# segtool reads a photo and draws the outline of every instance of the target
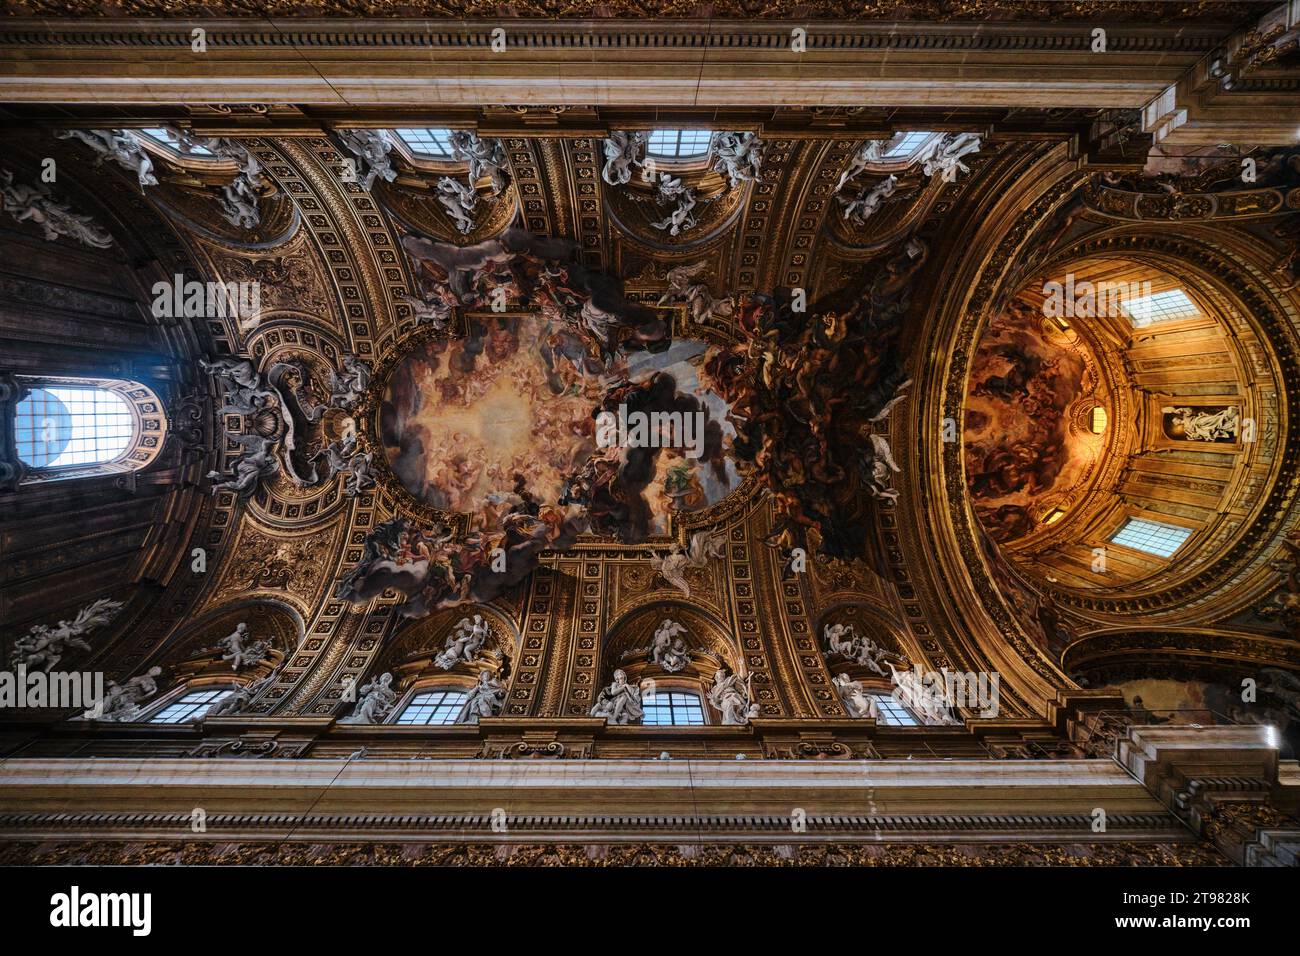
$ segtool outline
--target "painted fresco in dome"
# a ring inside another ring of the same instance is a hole
[[[992,319],[973,359],[966,399],[964,452],[967,481],[975,511],[991,537],[998,542],[1010,542],[1033,532],[1050,501],[1086,481],[1102,449],[1102,437],[1070,426],[1069,413],[1072,404],[1092,391],[1091,377],[1081,349],[1065,335],[1047,330],[1040,313],[1016,301]]]

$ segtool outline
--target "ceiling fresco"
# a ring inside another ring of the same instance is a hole
[[[632,539],[668,533],[668,512],[697,510],[722,500],[741,481],[724,440],[734,435],[725,401],[702,388],[695,369],[705,358],[707,343],[677,339],[668,351],[623,356],[618,368],[610,370],[590,359],[585,349],[572,359],[563,354],[563,335],[535,314],[504,318],[488,316],[470,318],[472,332],[463,340],[433,339],[416,348],[396,365],[385,389],[380,428],[391,469],[416,498],[440,510],[481,514],[491,526],[490,509],[504,510],[508,494],[546,502],[564,501],[572,477],[587,471],[634,469],[644,480],[625,480]],[[597,416],[606,402],[635,396],[619,392],[606,399],[608,387],[618,381],[649,385],[645,400],[613,402],[615,420],[621,403],[627,412],[660,411],[676,415],[677,435],[672,434],[667,417],[653,457],[643,464],[617,460],[617,443],[598,444]]]
[[[1010,542],[1031,534],[1055,508],[1069,506],[1089,483],[1106,443],[1086,425],[1094,407],[1106,408],[1105,388],[1098,380],[1097,365],[1077,333],[1063,330],[1021,300],[1016,300],[991,319],[973,360],[966,400],[964,440],[967,474],[972,502],[985,529],[996,542]]]
[[[1264,701],[1261,707],[1244,706],[1239,688],[1228,682],[1163,678],[1134,679],[1115,682],[1111,686],[1123,694],[1127,703],[1136,711],[1146,712],[1152,723],[1170,725],[1228,725],[1245,723],[1275,727],[1280,731],[1281,753],[1284,759],[1295,759],[1300,753],[1300,721],[1295,712],[1294,702],[1300,694],[1300,683],[1294,675],[1282,670],[1269,669],[1263,676],[1261,691]]]

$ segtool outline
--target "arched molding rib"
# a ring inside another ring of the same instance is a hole
[[[1167,676],[1188,679],[1211,675],[1259,679],[1261,669],[1271,668],[1300,673],[1300,645],[1278,636],[1221,628],[1116,628],[1098,630],[1084,635],[1067,647],[1062,656],[1063,666],[1075,677],[1088,676],[1094,685],[1124,673],[1149,674],[1153,664],[1164,665]]]
[[[655,632],[666,619],[681,623],[687,629],[681,637],[689,650],[704,653],[743,674],[745,670],[745,663],[738,643],[721,620],[706,609],[681,601],[668,600],[637,608],[624,615],[610,626],[601,642],[600,680],[607,682],[614,670],[624,666],[624,661],[648,647]]]
[[[949,421],[947,436],[960,435],[970,364],[992,307],[1036,230],[1067,202],[1084,180],[1062,146],[1039,152],[987,180],[983,192],[973,197],[966,229],[952,236],[945,250],[937,250],[936,258],[947,263],[949,280],[932,292],[917,339],[921,343],[913,388],[919,441],[904,471],[915,478],[918,507],[908,510],[920,539],[931,545],[917,549],[949,619],[950,641],[969,667],[999,672],[1004,694],[1021,697],[1031,711],[1045,715],[1059,688],[1070,686],[1069,680],[1051,660],[1024,620],[1025,610],[1012,605],[999,586],[986,554],[982,534],[967,495],[961,440],[945,440],[945,421]]]

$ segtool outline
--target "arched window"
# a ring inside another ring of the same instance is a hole
[[[708,130],[684,129],[656,129],[650,132],[647,143],[647,156],[674,161],[683,161],[703,158],[708,153],[712,138],[712,132]]]
[[[879,724],[894,726],[921,726],[920,722],[912,712],[900,703],[892,693],[870,693],[877,705],[880,713]]]
[[[167,424],[160,400],[152,390],[136,381],[12,376],[0,380],[0,410],[6,427],[0,433],[0,481],[9,484],[135,471],[147,466],[156,458],[165,440]]]
[[[918,153],[921,147],[935,134],[929,131],[907,131],[896,135],[892,138],[882,154],[883,159],[889,161],[897,161],[907,159]]]
[[[418,157],[439,160],[452,160],[454,156],[451,140],[452,130],[444,128],[398,128],[391,131],[405,144],[412,154]]]
[[[400,713],[394,723],[400,725],[450,725],[459,722],[463,710],[468,696],[464,690],[456,688],[439,688],[419,692],[414,695]]]
[[[147,718],[147,723],[177,724],[199,721],[215,703],[229,696],[232,692],[230,688],[210,687],[186,692],[163,706]]]
[[[643,715],[642,725],[702,726],[707,722],[700,698],[697,694],[687,691],[675,689],[660,689],[656,693],[644,695],[642,699]]]
[[[129,131],[138,138],[149,140],[158,145],[179,156],[184,156],[215,159],[214,153],[202,146],[193,146],[186,152],[182,152],[177,135],[171,130],[161,127],[133,129]]]
[[[63,387],[52,385],[32,388],[17,405],[15,430],[17,452],[23,462],[33,468],[56,469],[114,461],[122,455],[132,439],[135,427],[130,408],[121,395],[107,389],[77,386]]]
[[[1172,288],[1163,291],[1128,299],[1122,303],[1122,308],[1135,328],[1143,328],[1156,323],[1186,320],[1200,317],[1201,313],[1196,305],[1182,288]]]
[[[1142,518],[1129,517],[1117,532],[1110,538],[1110,542],[1163,558],[1171,557],[1192,534],[1192,529],[1180,526]]]

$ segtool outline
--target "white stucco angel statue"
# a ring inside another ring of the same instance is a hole
[[[643,711],[640,688],[636,685],[628,683],[625,671],[619,669],[614,672],[612,683],[601,690],[588,715],[595,717],[605,717],[609,724],[620,725],[639,723],[643,717]]]
[[[714,683],[708,694],[709,701],[722,716],[722,725],[739,725],[748,724],[751,718],[758,716],[760,709],[758,705],[752,702],[752,691],[748,676],[744,681],[726,668],[720,668],[715,672]]]
[[[683,639],[679,635],[686,634],[686,628],[681,624],[666,618],[654,634],[650,649],[650,659],[670,674],[683,670],[690,662],[690,656]]]
[[[875,699],[865,692],[863,683],[854,680],[846,673],[842,673],[832,679],[848,717],[854,718],[872,718],[879,719],[880,715],[879,707]]]
[[[384,673],[359,689],[359,700],[352,714],[338,720],[338,724],[379,724],[397,702],[397,695],[391,688],[393,677],[391,673]]]
[[[231,661],[232,669],[237,671],[244,666],[257,664],[266,658],[269,648],[266,642],[259,640],[253,641],[247,623],[239,622],[235,630],[217,642],[216,648],[225,651],[221,660]]]
[[[651,556],[650,565],[669,583],[683,592],[686,597],[690,597],[690,587],[685,575],[687,569],[704,567],[712,560],[718,560],[724,557],[725,534],[711,534],[703,530],[692,535],[688,549],[684,551],[679,544],[674,543],[666,556]]]

